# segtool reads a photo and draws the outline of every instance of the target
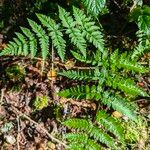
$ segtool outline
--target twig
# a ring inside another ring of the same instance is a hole
[[[36,128],[37,127],[42,131],[53,141],[58,143],[59,144],[64,145],[62,146],[67,147],[67,145],[63,142],[57,139],[53,136],[43,127],[33,120],[28,116],[25,114],[24,114],[16,108],[13,106],[11,106],[14,111],[18,114],[20,115],[18,116],[21,116],[25,118],[34,124],[35,124]]]
[[[130,12],[136,7],[137,3],[135,0],[133,0],[133,4],[130,9]]]
[[[20,137],[20,118],[21,117],[17,116],[17,127],[18,125],[17,129],[18,128],[17,141],[17,150],[20,150],[20,143],[19,145]]]
[[[23,61],[27,60],[31,60],[31,59],[30,57],[25,57],[17,56],[19,57],[15,57],[17,58],[13,60],[13,57],[11,57],[8,59],[4,59],[4,61],[8,61],[11,60],[14,62],[10,64],[15,64],[19,62],[21,60],[25,60]],[[96,67],[84,67],[76,66],[72,66],[71,69],[77,69],[81,70],[81,69],[85,70],[90,69],[96,69]],[[58,65],[66,68],[66,64],[62,63],[58,61],[53,60],[55,61],[51,62],[54,66],[54,64],[57,65]],[[42,58],[34,57],[35,58],[31,58],[34,60],[37,60],[43,62],[43,59]],[[45,60],[44,63],[49,62]],[[44,70],[43,71],[44,73]]]
[[[71,69],[78,69],[82,70],[83,68],[83,70],[92,69],[96,69],[98,67],[84,67],[76,66],[72,66]],[[57,61],[53,61],[55,62],[53,63],[62,67],[65,67],[66,69],[66,64],[61,63]]]
[[[1,96],[0,101],[0,105],[2,105],[3,101],[4,93],[5,89],[1,89]]]

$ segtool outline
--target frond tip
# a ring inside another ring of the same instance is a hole
[[[106,5],[106,0],[82,0],[83,2],[83,3],[87,9],[88,12],[95,16],[98,16],[100,13],[100,11],[101,13]]]

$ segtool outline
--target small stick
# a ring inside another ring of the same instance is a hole
[[[1,105],[3,101],[4,93],[5,89],[1,89],[1,94],[0,103]]]
[[[20,118],[21,117],[17,116],[17,127],[18,125],[17,129],[18,128],[17,141],[17,150],[20,150],[20,143],[19,145],[20,137]]]
[[[81,69],[85,70],[92,69],[96,69],[98,67],[84,67],[76,66],[72,66],[71,69]],[[64,67],[66,67],[66,64],[61,63],[57,61],[54,61],[54,64]]]
[[[130,9],[130,12],[136,7],[137,3],[135,0],[133,0],[133,4]]]

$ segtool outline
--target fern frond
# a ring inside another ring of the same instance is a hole
[[[91,131],[92,127],[92,123],[84,119],[80,119],[76,118],[75,119],[71,119],[67,120],[64,122],[63,123],[64,125],[70,128],[78,129],[82,131],[88,131],[88,133]]]
[[[131,61],[128,57],[126,53],[124,53],[123,55],[122,53],[120,60],[119,61],[119,65],[117,65],[121,68],[123,68],[127,70],[130,70],[141,73],[145,73],[149,71],[149,70],[141,65],[140,65],[135,61]]]
[[[94,59],[93,57],[93,61],[91,57],[93,56],[90,56],[90,58],[86,58],[82,55],[74,51],[71,51],[72,54],[76,59],[77,60],[81,62],[83,62],[87,64],[91,64],[94,65],[95,62]]]
[[[90,20],[92,20],[91,17],[87,17],[82,10],[81,10],[77,8],[73,7],[73,12],[74,12],[73,14],[75,18],[78,25],[80,25],[83,32],[83,33],[87,39],[91,44],[92,42],[94,46],[99,49],[99,51],[103,52],[104,48],[104,42],[102,34],[99,27],[94,24],[96,23]]]
[[[141,31],[140,30],[137,32],[138,42],[139,42],[137,46],[135,47],[131,56],[132,60],[136,60],[135,59],[137,60],[140,56],[144,54],[144,52],[148,51],[150,47],[150,37]]]
[[[37,40],[32,32],[27,28],[21,27],[21,29],[24,34],[29,40],[29,46],[31,57],[32,58],[34,58],[36,56],[37,52]]]
[[[119,50],[118,49],[116,50],[110,55],[110,59],[111,63],[110,66],[112,70],[112,71],[116,71],[118,65],[119,55]]]
[[[49,35],[50,35],[54,46],[57,50],[57,52],[62,61],[64,61],[65,57],[66,49],[66,43],[64,39],[63,40],[63,35],[59,28],[59,25],[57,24],[56,23],[54,20],[49,17],[45,16],[47,15],[37,14],[38,19],[40,20],[43,25],[43,26],[47,27],[48,31],[50,32]]]
[[[79,30],[76,26],[76,24],[73,19],[70,15],[71,14],[61,7],[59,7],[59,18],[61,19],[62,23],[63,26],[67,28],[66,31],[67,35],[68,33],[70,38],[71,38],[71,42],[75,45],[77,46],[77,47],[85,58],[86,58],[86,42],[84,38],[82,32],[81,34],[80,28]]]
[[[113,78],[112,81],[112,87],[116,89],[117,88],[118,88],[125,93],[131,95],[136,96],[140,95],[141,96],[148,96],[148,94],[141,88],[137,86],[136,86],[134,81],[130,79],[123,79],[118,76],[117,76]]]
[[[66,139],[70,142],[71,142],[71,146],[73,142],[74,144],[79,145],[83,145],[85,150],[91,150],[89,149],[96,150],[101,150],[101,149],[100,145],[93,140],[87,137],[89,136],[83,133],[70,133],[68,134],[67,134],[63,137]]]
[[[83,2],[83,3],[87,9],[87,11],[94,15],[94,16],[98,16],[100,13],[100,11],[101,13],[106,4],[106,0],[82,0]]]
[[[94,85],[91,87],[87,85],[85,86],[80,86],[72,87],[68,89],[63,90],[58,93],[59,96],[69,98],[83,99],[87,99],[91,100],[92,99],[99,100],[101,98],[101,94],[97,92],[97,87]]]
[[[95,137],[93,138],[105,144],[109,147],[113,149],[116,148],[115,143],[112,137],[111,137],[101,129],[95,126],[93,126],[93,127],[90,132],[91,133],[89,133],[91,137]],[[87,130],[84,131],[89,132]]]
[[[121,54],[121,58],[118,51],[118,49],[114,51],[113,54],[112,53],[110,57],[111,63],[111,68],[114,72],[118,67],[119,69],[122,68],[128,70],[129,70],[141,73],[145,73],[149,71],[148,69],[139,64],[135,61],[131,60],[127,55],[127,53],[125,53]]]
[[[115,146],[113,139],[101,129],[97,127],[92,125],[92,123],[84,119],[79,119],[75,118],[77,119],[72,119],[66,120],[63,124],[70,128],[73,128],[77,130],[87,132],[85,133],[89,134],[90,137],[92,137],[97,140],[105,144],[109,147],[114,148]]]
[[[85,146],[86,149],[89,150],[102,150],[102,149],[99,144],[96,143],[95,140],[88,139],[87,142],[87,144]]]
[[[113,133],[116,137],[123,142],[124,140],[124,134],[122,126],[121,128],[121,123],[117,120],[112,117],[110,117],[107,113],[106,115],[105,111],[98,111],[96,115],[96,120],[101,126],[102,124],[104,128],[109,131]]]
[[[61,75],[71,79],[80,80],[87,80],[91,81],[93,80],[97,80],[100,78],[97,76],[95,76],[95,72],[90,70],[86,71],[77,71],[71,70],[67,71],[63,70],[63,72],[60,72],[59,75]]]
[[[17,38],[13,38],[13,39],[17,46],[17,52],[16,50],[15,55],[22,55],[22,45],[21,41]]]
[[[67,133],[69,134],[65,134],[64,137],[66,139],[71,142],[80,142],[84,144],[87,142],[88,138],[88,136],[86,134],[82,133]]]
[[[18,38],[21,42],[23,53],[23,55],[27,56],[29,54],[28,50],[29,52],[29,48],[26,38],[20,33],[16,32],[15,34],[16,34]]]
[[[18,45],[16,44],[16,42],[13,41],[9,42],[8,47],[7,48],[9,48],[7,49],[10,53],[9,53],[10,55],[17,55],[18,52]],[[5,48],[4,51],[5,51]],[[9,49],[9,50],[8,49]]]
[[[39,25],[34,21],[30,19],[28,19],[29,25],[30,25],[32,29],[35,33],[39,39],[39,41],[41,49],[42,57],[44,61],[46,59],[49,52],[49,38],[46,34],[45,32],[40,25]]]
[[[70,143],[67,149],[68,150],[85,150],[85,148],[83,144],[80,144],[80,145],[76,142],[72,143]]]
[[[135,111],[135,107],[134,107],[125,99],[119,96],[115,96],[111,95],[110,97],[110,94],[107,92],[105,92],[102,99],[102,103],[103,103],[109,107],[111,107],[115,110],[116,110],[122,114],[126,116],[130,119],[135,121],[137,120],[137,116]]]

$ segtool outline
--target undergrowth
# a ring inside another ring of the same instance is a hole
[[[71,130],[72,132],[65,135],[64,137],[68,142],[68,149],[90,149],[99,150],[108,147],[112,149],[118,149],[118,145],[122,149],[126,149],[126,139],[124,134],[126,130],[123,126],[122,120],[110,116],[109,112],[113,110],[118,112],[133,122],[138,124],[138,106],[133,101],[138,97],[149,97],[149,94],[143,89],[136,84],[137,80],[135,74],[141,75],[140,74],[148,73],[150,69],[140,64],[138,60],[143,53],[150,49],[150,7],[146,6],[134,8],[130,15],[130,21],[135,21],[139,28],[137,34],[138,42],[133,50],[124,52],[120,49],[115,49],[112,53],[105,44],[104,32],[101,24],[97,21],[97,17],[100,13],[104,13],[107,9],[105,0],[101,3],[96,0],[93,4],[91,0],[85,0],[83,3],[87,9],[88,14],[82,10],[76,7],[73,7],[73,11],[69,12],[60,6],[58,6],[60,23],[58,23],[53,19],[48,16],[41,14],[36,14],[39,20],[38,22],[28,19],[29,24],[31,28],[21,27],[22,33],[17,32],[15,37],[0,54],[1,56],[6,55],[11,55],[30,56],[32,59],[36,57],[42,57],[43,63],[43,70],[44,68],[44,62],[50,59],[50,57],[53,63],[53,49],[55,53],[55,57],[59,56],[61,63],[65,63],[70,56],[71,55],[77,62],[81,64],[81,68],[73,69],[72,67],[68,69],[60,70],[59,75],[70,79],[77,83],[77,86],[74,86],[68,89],[63,89],[58,94],[60,97],[71,98],[82,101],[83,100],[97,101],[99,105],[106,106],[109,111],[97,109],[96,116],[90,120],[86,118],[72,118],[63,122],[63,125],[76,130]],[[41,108],[39,105],[37,109]]]

